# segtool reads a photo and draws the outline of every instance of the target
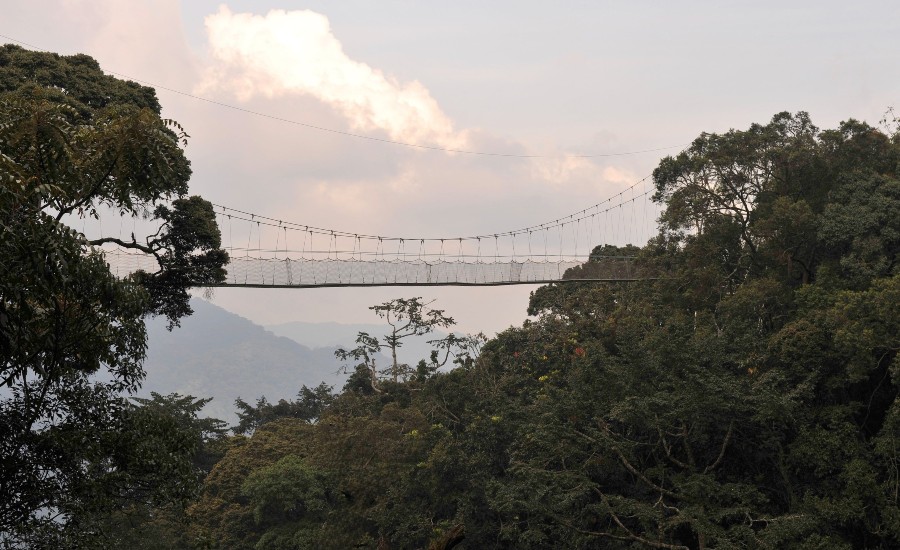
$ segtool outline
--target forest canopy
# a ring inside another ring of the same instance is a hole
[[[209,223],[209,203],[186,195],[190,168],[183,154],[184,130],[161,118],[153,90],[109,78],[85,55],[66,58],[6,46],[0,49],[0,168],[0,381],[7,390],[0,405],[0,544],[38,546],[136,548],[689,548],[895,548],[900,546],[900,358],[900,137],[896,119],[879,128],[853,119],[823,131],[804,113],[778,113],[769,122],[719,134],[703,133],[682,153],[662,159],[653,175],[662,215],[656,237],[624,248],[597,242],[594,257],[633,255],[646,280],[624,283],[565,282],[537,288],[526,307],[534,319],[486,340],[463,336],[435,341],[436,352],[413,367],[396,361],[381,371],[370,357],[402,340],[401,316],[449,328],[453,317],[410,297],[372,307],[395,328],[384,342],[362,333],[357,348],[339,353],[355,369],[343,390],[301,387],[295,400],[240,402],[241,420],[228,436],[223,422],[199,417],[205,397],[171,395],[127,402],[120,396],[140,384],[145,343],[143,315],[165,314],[174,322],[188,311],[183,288],[193,280],[216,280],[227,257],[219,249],[218,230]],[[127,284],[112,277],[94,245],[64,224],[65,214],[88,213],[101,203],[129,212],[148,209],[171,228],[158,241],[120,244],[148,249],[160,258],[161,272],[139,274]],[[112,377],[102,384],[89,376],[102,370]],[[438,370],[452,356],[455,369]]]
[[[894,125],[881,129],[851,119],[832,130],[816,129],[806,113],[779,113],[768,123],[720,134],[701,134],[683,153],[663,159],[654,173],[657,200],[663,207],[659,234],[643,246],[616,247],[598,242],[595,257],[634,253],[647,281],[618,284],[575,282],[543,286],[533,293],[527,310],[537,318],[498,334],[448,372],[420,369],[375,371],[365,360],[342,391],[326,400],[305,388],[283,411],[306,411],[317,403],[316,416],[272,413],[277,409],[262,401],[258,410],[245,403],[244,416],[255,419],[255,431],[232,437],[185,517],[190,542],[220,548],[723,548],[893,548],[900,545],[900,409],[897,405],[900,338],[900,137]]]

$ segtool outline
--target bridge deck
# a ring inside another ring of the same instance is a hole
[[[628,283],[657,279],[645,278],[612,278],[606,279],[592,278],[584,279],[562,279],[507,281],[489,282],[459,282],[407,283],[403,282],[369,283],[330,283],[291,285],[240,283],[232,284],[228,283],[204,285],[194,285],[201,288],[276,288],[299,289],[317,288],[354,287],[419,287],[442,286],[476,287],[522,285],[544,285],[552,283]]]

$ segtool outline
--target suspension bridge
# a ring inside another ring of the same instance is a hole
[[[638,272],[633,256],[620,253],[606,254],[602,245],[638,243],[652,232],[656,220],[648,197],[654,192],[647,177],[606,200],[566,216],[519,229],[470,236],[413,238],[357,233],[290,222],[217,204],[213,205],[223,238],[223,247],[229,254],[226,280],[219,287],[302,288],[368,286],[483,286],[549,283],[575,281],[633,281],[647,277]],[[138,270],[153,272],[160,268],[154,256],[106,243],[102,248],[113,272],[121,278]],[[124,234],[124,220],[118,226],[120,237]]]

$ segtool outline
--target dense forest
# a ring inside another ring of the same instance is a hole
[[[600,243],[592,256],[633,255],[644,281],[627,283],[561,282],[536,289],[524,307],[535,319],[490,338],[450,336],[434,341],[435,351],[416,365],[375,366],[370,355],[402,343],[402,331],[378,340],[361,333],[357,347],[337,353],[353,373],[344,388],[302,387],[293,401],[241,403],[237,426],[198,415],[207,396],[154,395],[151,400],[121,397],[140,383],[141,327],[128,320],[139,314],[184,315],[185,250],[209,250],[206,264],[193,266],[193,276],[217,277],[218,243],[209,227],[200,242],[176,233],[167,243],[174,276],[139,274],[144,291],[127,290],[103,272],[101,260],[45,211],[94,201],[151,203],[187,190],[156,183],[176,176],[144,173],[138,140],[177,134],[171,125],[135,138],[132,180],[124,167],[114,182],[89,194],[65,164],[81,150],[66,151],[46,124],[75,120],[102,133],[113,113],[155,124],[153,91],[109,79],[90,86],[11,82],[27,63],[44,63],[51,78],[80,70],[99,80],[97,64],[6,47],[0,51],[0,103],[3,182],[0,201],[0,380],[11,392],[0,404],[0,542],[10,547],[215,548],[299,549],[304,548],[895,548],[900,546],[900,358],[900,128],[891,111],[877,127],[852,119],[822,131],[803,113],[777,113],[769,122],[721,134],[702,134],[682,153],[662,160],[654,172],[655,200],[663,207],[658,235],[645,244],[621,249]],[[419,332],[452,327],[452,312],[415,297],[372,306],[376,315]],[[156,210],[160,217],[204,219],[203,199],[181,199],[178,209]],[[102,85],[118,92],[112,108],[87,101]],[[34,242],[59,243],[59,259],[31,256]],[[74,321],[94,311],[104,339]],[[114,383],[89,382],[86,375],[105,367]],[[73,321],[60,328],[45,311],[53,306]],[[173,162],[178,178],[189,168]]]

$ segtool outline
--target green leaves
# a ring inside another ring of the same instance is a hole
[[[163,222],[163,229],[158,237],[148,238],[146,247],[135,243],[121,243],[153,254],[159,264],[159,270],[154,273],[138,271],[131,277],[147,290],[150,296],[148,312],[155,315],[165,315],[169,320],[169,330],[179,324],[178,319],[192,313],[189,303],[188,287],[200,284],[207,285],[220,283],[225,280],[225,266],[228,261],[228,254],[221,248],[221,235],[215,220],[212,204],[197,196],[173,200],[171,208],[163,205],[157,206],[154,215]]]
[[[226,497],[216,470],[207,481],[204,523],[234,530],[217,540],[255,545],[426,546],[620,548],[889,548],[899,545],[900,409],[898,405],[900,291],[894,239],[898,141],[852,120],[834,130],[818,131],[805,114],[781,114],[765,124],[721,135],[703,134],[684,154],[663,161],[657,171],[658,199],[666,202],[662,233],[641,250],[600,245],[579,274],[611,272],[610,256],[636,256],[635,269],[664,276],[626,286],[573,283],[539,288],[530,298],[529,313],[538,317],[487,341],[447,338],[415,377],[395,383],[380,378],[374,362],[377,351],[398,347],[404,334],[430,322],[418,299],[392,301],[373,308],[396,330],[386,342],[360,333],[355,350],[339,350],[338,357],[360,363],[347,386],[304,433],[283,438],[282,451],[231,472],[233,481]],[[230,453],[234,459],[271,436],[268,426],[264,425],[248,441],[237,437]],[[432,369],[451,348],[459,351],[459,367],[445,374]]]
[[[257,399],[255,406],[251,405],[238,397],[234,405],[239,409],[237,413],[240,422],[232,430],[237,434],[250,435],[262,425],[280,418],[295,418],[311,423],[315,422],[322,413],[334,399],[331,386],[322,383],[314,388],[309,388],[303,385],[298,393],[296,400],[290,401],[283,399],[274,404],[269,403],[264,396]]]
[[[143,317],[149,313],[165,313],[173,323],[189,312],[185,290],[192,282],[220,282],[228,256],[222,251],[210,204],[198,198],[184,199],[191,168],[179,145],[187,136],[176,123],[161,120],[154,91],[104,75],[95,61],[86,56],[62,57],[8,46],[0,47],[0,391],[0,537],[5,545],[68,546],[99,546],[101,516],[134,499],[147,503],[183,501],[196,489],[197,475],[192,463],[196,441],[176,430],[172,418],[155,410],[126,408],[119,393],[136,391],[145,375],[141,366],[147,345]],[[80,234],[66,225],[67,216],[96,214],[101,205],[132,216],[174,198],[172,209],[161,205],[157,213],[168,226],[157,242],[122,244],[147,250],[163,259],[161,273],[117,281],[98,250]]]
[[[272,465],[253,471],[242,484],[241,493],[248,498],[256,523],[261,525],[282,523],[302,519],[312,527],[316,526],[318,517],[323,516],[328,505],[326,485],[323,481],[323,476],[307,465],[301,458],[294,455],[288,455]]]

